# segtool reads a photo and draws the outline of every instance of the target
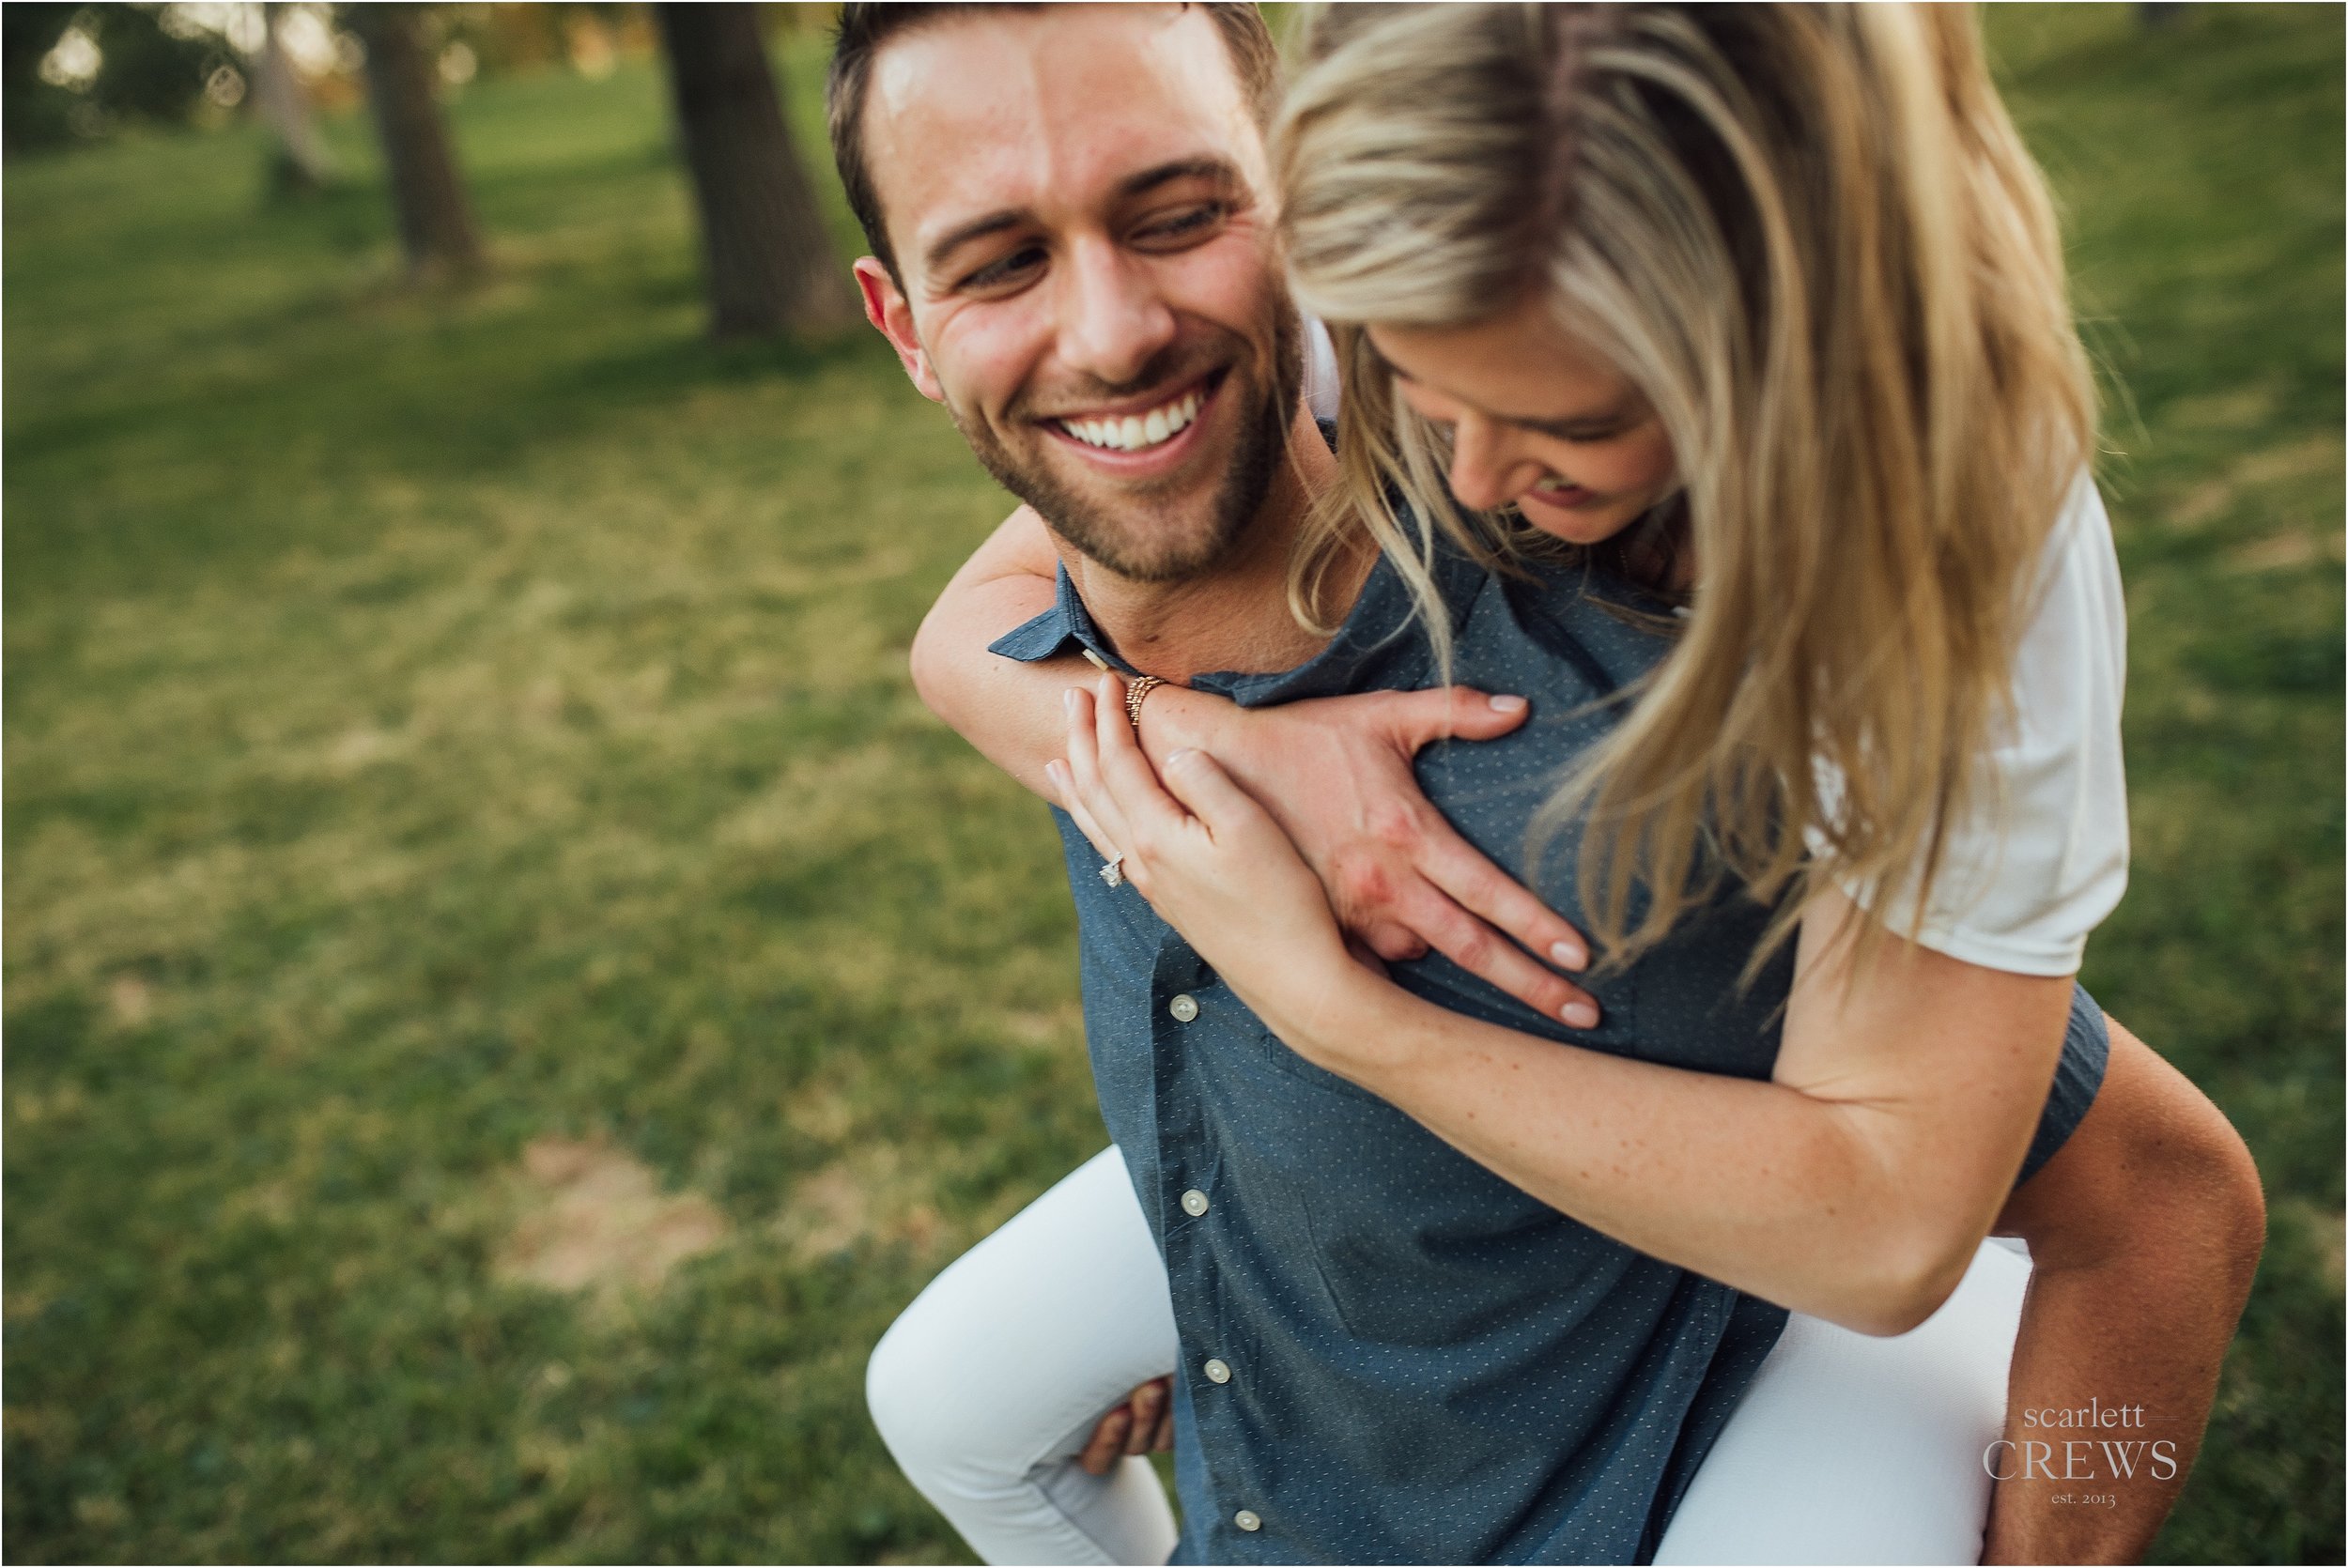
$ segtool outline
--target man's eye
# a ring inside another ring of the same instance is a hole
[[[1147,242],[1170,242],[1201,237],[1218,225],[1228,214],[1228,208],[1222,203],[1210,203],[1183,210],[1167,218],[1147,224],[1136,232],[1136,238]]]
[[[1041,264],[1045,257],[1042,247],[1029,246],[991,263],[967,275],[963,281],[962,287],[983,289],[1017,281],[1021,275]]]

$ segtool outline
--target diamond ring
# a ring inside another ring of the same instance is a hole
[[[1121,869],[1122,853],[1112,857],[1100,868],[1099,872],[1102,881],[1110,888],[1120,887],[1125,880]]]

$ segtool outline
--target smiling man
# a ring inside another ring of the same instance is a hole
[[[897,346],[919,390],[946,405],[977,456],[1005,487],[1037,509],[1075,554],[1137,583],[1190,580],[1227,559],[1263,505],[1299,392],[1297,315],[1262,260],[1266,235],[1253,192],[1265,188],[1260,141],[1249,134],[1257,106],[1239,100],[1230,66],[1192,47],[1196,20],[1143,34],[1146,67],[1125,81],[1154,125],[1143,146],[1104,131],[1081,28],[1045,40],[986,29],[911,27],[842,98],[870,107],[842,172],[878,252],[856,266],[869,312]],[[1080,311],[1090,331],[1059,332],[1053,302],[1071,287],[1108,308]],[[1243,67],[1268,93],[1274,63],[1250,36]],[[1054,261],[1055,287],[1032,288],[1048,257],[1043,235],[1077,236]],[[891,199],[904,233],[881,218],[873,170],[888,170]]]
[[[1080,652],[1135,676],[1127,711],[1151,755],[1202,746],[1253,791],[1248,748],[1283,759],[1265,804],[1309,795],[1314,811],[1282,819],[1314,860],[1314,815],[1341,825],[1318,860],[1341,919],[1418,996],[1551,1041],[1602,1069],[1629,1061],[1656,1102],[1771,1077],[1791,954],[1738,986],[1769,912],[1728,899],[1624,971],[1579,985],[1530,955],[1581,967],[1578,933],[1505,876],[1552,779],[1605,726],[1604,700],[1653,664],[1659,647],[1564,578],[1513,585],[1446,557],[1435,585],[1455,616],[1460,676],[1536,703],[1442,691],[1397,569],[1356,551],[1314,587],[1334,637],[1300,625],[1286,594],[1290,552],[1336,471],[1324,436],[1299,396],[1303,335],[1276,268],[1261,125],[1274,85],[1272,45],[1251,6],[990,7],[848,5],[829,91],[835,157],[873,253],[856,267],[868,312],[921,392],[945,407],[986,469],[1027,504],[950,588],[914,651],[922,695],[999,764],[1043,795],[1064,736],[1058,698]],[[1491,1173],[1395,1105],[1290,1053],[1058,813],[1078,914],[1088,1046],[1114,1148],[1084,1167],[935,1281],[873,1354],[874,1417],[906,1468],[990,1560],[1159,1560],[1174,1541],[1162,1497],[1139,1458],[1095,1483],[1074,1462],[1102,1410],[1140,1379],[1170,1372],[1185,1560],[1616,1561],[1648,1559],[1777,1344],[1785,1310],[1572,1219]],[[2139,1043],[2115,1044],[2105,1095],[2102,1019],[2080,1001],[2054,1071],[2009,1104],[2045,1104],[2009,1211],[2095,1216],[2095,1267],[2039,1278],[2050,1379],[2078,1343],[2145,1345],[2153,1314],[2100,1312],[2139,1236],[2189,1250],[2204,1236],[2156,1196],[2193,1140],[2170,1136],[2160,1161],[2122,1134],[2177,1088]],[[1872,1487],[1919,1516],[1928,1489],[1976,1551],[1986,1488],[1970,1425],[1921,1403],[1910,1426],[1959,1434],[1918,1473],[1834,1471],[1819,1502]],[[1688,1151],[1605,1155],[1658,1237],[1687,1216],[1636,1190]],[[2012,1301],[1964,1353],[1971,1393],[2001,1391]],[[1420,800],[1411,761],[1421,742],[1450,733],[1489,743],[1419,758]],[[1381,896],[1349,896],[1343,868],[1368,863]],[[1781,1508],[1802,1476],[1763,1470]],[[1782,1430],[1747,1445],[1783,1456],[1795,1445]]]

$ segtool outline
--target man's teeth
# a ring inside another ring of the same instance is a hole
[[[1197,392],[1142,415],[1126,416],[1120,419],[1064,420],[1058,422],[1068,434],[1089,444],[1112,450],[1139,451],[1163,443],[1193,423],[1203,401],[1202,393]]]

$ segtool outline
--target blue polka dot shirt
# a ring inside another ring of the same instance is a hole
[[[1176,1468],[1184,1526],[1176,1562],[1647,1562],[1682,1493],[1785,1323],[1784,1310],[1602,1236],[1489,1173],[1386,1102],[1300,1058],[1276,1039],[1130,886],[1104,886],[1098,854],[1062,813],[1058,816],[1079,914],[1084,1007],[1100,1102],[1165,1257],[1182,1349],[1176,1386]],[[1456,632],[1456,680],[1532,699],[1527,724],[1500,741],[1429,746],[1417,761],[1421,787],[1464,836],[1569,920],[1580,921],[1570,830],[1530,868],[1526,830],[1572,758],[1615,720],[1611,699],[1662,654],[1664,639],[1611,611],[1579,570],[1514,584],[1446,557],[1437,577]],[[1397,982],[1454,1010],[1561,1042],[1703,1071],[1768,1078],[1792,966],[1785,951],[1745,991],[1736,984],[1770,912],[1742,895],[1723,898],[1625,972],[1593,983],[1603,1022],[1583,1032],[1536,1013],[1436,955],[1391,968]],[[1331,646],[1294,670],[1203,676],[1193,684],[1249,705],[1437,683],[1433,658],[1400,577],[1382,561]],[[2051,1154],[2092,1102],[2104,1066],[2101,1015],[2082,994],[2026,1175]],[[1055,607],[994,644],[996,653],[1033,661],[1085,647],[1123,669],[1063,573]]]

